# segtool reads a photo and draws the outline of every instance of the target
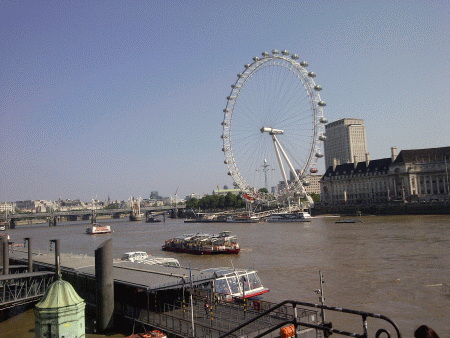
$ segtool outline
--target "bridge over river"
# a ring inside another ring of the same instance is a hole
[[[50,226],[55,226],[57,221],[67,219],[65,220],[75,221],[79,219],[86,220],[92,219],[93,215],[95,220],[95,217],[101,215],[110,215],[114,218],[119,218],[124,215],[128,215],[133,211],[132,208],[122,208],[118,209],[98,209],[94,210],[88,209],[65,211],[56,211],[40,213],[24,213],[2,214],[0,216],[0,220],[4,220],[6,222],[6,226],[13,229],[19,220],[34,220],[43,219],[48,221]],[[171,214],[175,213],[186,208],[186,205],[177,205],[176,208],[173,206],[145,207],[140,208],[141,212],[147,215],[160,215],[168,212]]]

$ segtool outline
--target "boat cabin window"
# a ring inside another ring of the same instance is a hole
[[[129,260],[134,258],[134,254],[124,254],[121,259],[122,260]]]
[[[256,274],[257,273],[249,273],[247,277],[247,279],[251,289],[253,289],[257,288],[262,287],[262,283],[261,282]]]
[[[227,281],[225,278],[220,278],[222,279],[217,279],[215,282],[215,288],[217,293],[222,294],[230,294],[230,292]]]
[[[237,277],[229,277],[227,278],[229,285],[230,289],[232,294],[238,293],[240,292],[240,288],[239,286]]]

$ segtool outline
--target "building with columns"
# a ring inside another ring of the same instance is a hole
[[[449,186],[450,164],[450,147],[407,150],[403,150],[398,154],[396,147],[391,147],[391,158],[370,160],[368,153],[364,161],[354,163],[334,164],[328,168],[321,181],[321,197],[323,202],[327,204],[360,204],[383,203],[393,201],[413,202],[426,201],[450,201]]]
[[[344,118],[330,123],[325,126],[326,141],[324,141],[325,167],[327,169],[332,165],[334,160],[339,164],[364,161],[367,150],[366,133],[363,119],[349,118]]]

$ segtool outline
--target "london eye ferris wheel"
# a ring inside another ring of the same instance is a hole
[[[290,54],[287,50],[279,51],[274,49],[271,54],[263,52],[261,57],[254,57],[253,62],[244,66],[243,72],[237,75],[237,81],[233,84],[224,112],[222,139],[226,165],[234,183],[248,200],[263,201],[281,201],[291,196],[306,195],[305,186],[310,185],[306,176],[317,172],[316,166],[317,160],[323,156],[322,143],[326,138],[323,125],[329,121],[323,116],[323,107],[327,105],[320,97],[319,93],[323,88],[314,82],[315,73],[306,71],[308,63],[304,61],[299,62],[297,54]]]

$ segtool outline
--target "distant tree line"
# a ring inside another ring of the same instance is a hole
[[[222,210],[227,209],[237,209],[245,207],[245,202],[240,195],[236,195],[228,191],[227,195],[206,195],[200,199],[192,198],[186,201],[186,207],[195,210],[201,209],[202,210],[218,209]]]
[[[119,209],[119,205],[115,203],[111,203],[113,204],[109,204],[109,205],[104,207],[104,209]]]

